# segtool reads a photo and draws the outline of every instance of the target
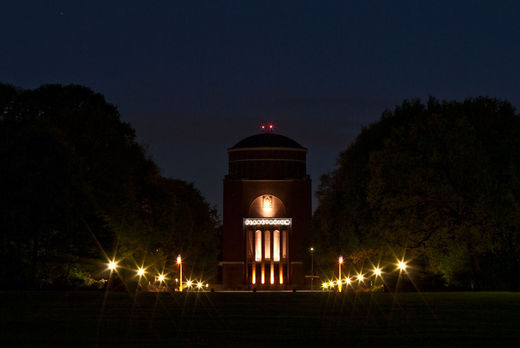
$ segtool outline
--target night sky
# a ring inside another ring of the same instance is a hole
[[[24,88],[35,88],[45,83],[81,84],[105,95],[107,100],[117,106],[124,121],[130,122],[137,132],[139,142],[145,145],[166,176],[193,181],[210,203],[221,209],[222,180],[227,170],[227,149],[243,138],[258,132],[260,121],[273,120],[278,133],[292,137],[308,149],[308,169],[316,189],[321,174],[334,169],[337,155],[351,143],[362,127],[377,120],[385,108],[390,108],[407,98],[434,96],[460,100],[466,97],[483,95],[510,100],[516,108],[520,106],[520,3],[513,1],[314,1],[238,1],[232,2],[210,1],[69,1],[5,1],[0,4],[2,48],[0,56],[0,81]]]

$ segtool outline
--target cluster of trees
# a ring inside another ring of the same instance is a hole
[[[80,285],[102,276],[108,259],[116,258],[128,264],[173,267],[177,254],[182,254],[186,262],[186,271],[208,280],[215,275],[218,249],[218,223],[216,213],[190,183],[163,177],[156,165],[137,142],[135,132],[130,125],[121,121],[117,108],[106,102],[103,96],[81,86],[46,85],[34,90],[24,90],[0,83],[0,193],[0,262],[0,284],[1,288]]]
[[[520,288],[520,118],[509,102],[481,97],[460,102],[429,99],[425,105],[417,100],[404,102],[391,111],[385,111],[379,121],[364,129],[351,145],[339,156],[337,170],[323,176],[318,192],[319,206],[313,218],[314,242],[320,252],[315,255],[325,271],[333,265],[329,263],[343,253],[352,264],[360,267],[370,262],[393,261],[404,256],[412,260],[418,275],[433,280],[437,279],[450,286],[481,288]]]
[[[130,265],[153,265],[157,272],[173,267],[177,255],[182,253],[187,273],[209,281],[216,273],[219,238],[217,215],[191,183],[162,177],[157,166],[137,142],[135,132],[130,125],[121,121],[118,111],[101,96],[82,86],[45,85],[34,90],[24,90],[0,83],[0,232],[0,288],[81,286],[106,275],[106,262],[114,257]],[[379,121],[364,129],[351,145],[339,156],[337,170],[323,176],[317,195],[320,202],[313,219],[313,243],[319,252],[314,255],[322,275],[331,270],[338,255],[343,255],[349,264],[361,269],[372,263],[387,263],[403,257],[412,261],[417,275],[452,286],[482,288],[520,288],[520,117],[508,102],[487,98],[468,99],[463,102],[430,100],[425,105],[419,101],[406,101],[391,111],[385,111]]]

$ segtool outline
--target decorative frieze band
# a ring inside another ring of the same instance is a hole
[[[248,226],[267,225],[279,225],[290,226],[292,223],[292,218],[244,218],[243,221],[244,225]]]

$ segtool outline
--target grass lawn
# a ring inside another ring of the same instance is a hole
[[[328,293],[159,293],[144,293],[134,296],[124,293],[80,292],[43,292],[0,292],[0,330],[2,347],[33,346],[131,346],[165,345],[252,346],[278,346],[284,344],[305,346],[331,344],[343,346],[387,347],[392,346],[520,346],[520,293],[497,292],[403,293],[346,294]]]

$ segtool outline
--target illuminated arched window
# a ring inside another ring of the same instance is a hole
[[[273,260],[276,261],[280,261],[280,232],[279,230],[275,230],[274,232],[273,230]]]
[[[253,246],[254,242],[253,237],[253,232],[252,230],[248,230],[247,233],[247,254],[249,258],[253,256]]]
[[[255,261],[261,261],[262,259],[262,233],[260,230],[256,230],[255,233]]]
[[[255,198],[250,204],[248,213],[248,217],[286,217],[286,210],[283,202],[277,197],[271,194],[267,193],[262,195]],[[266,170],[263,167],[258,170]]]
[[[262,206],[264,210],[268,209],[272,209],[272,195],[263,195],[262,198],[263,202]]]
[[[271,258],[271,244],[270,231],[266,231],[264,232],[265,234],[264,236],[265,240],[265,244],[264,251],[265,259],[267,260]]]

